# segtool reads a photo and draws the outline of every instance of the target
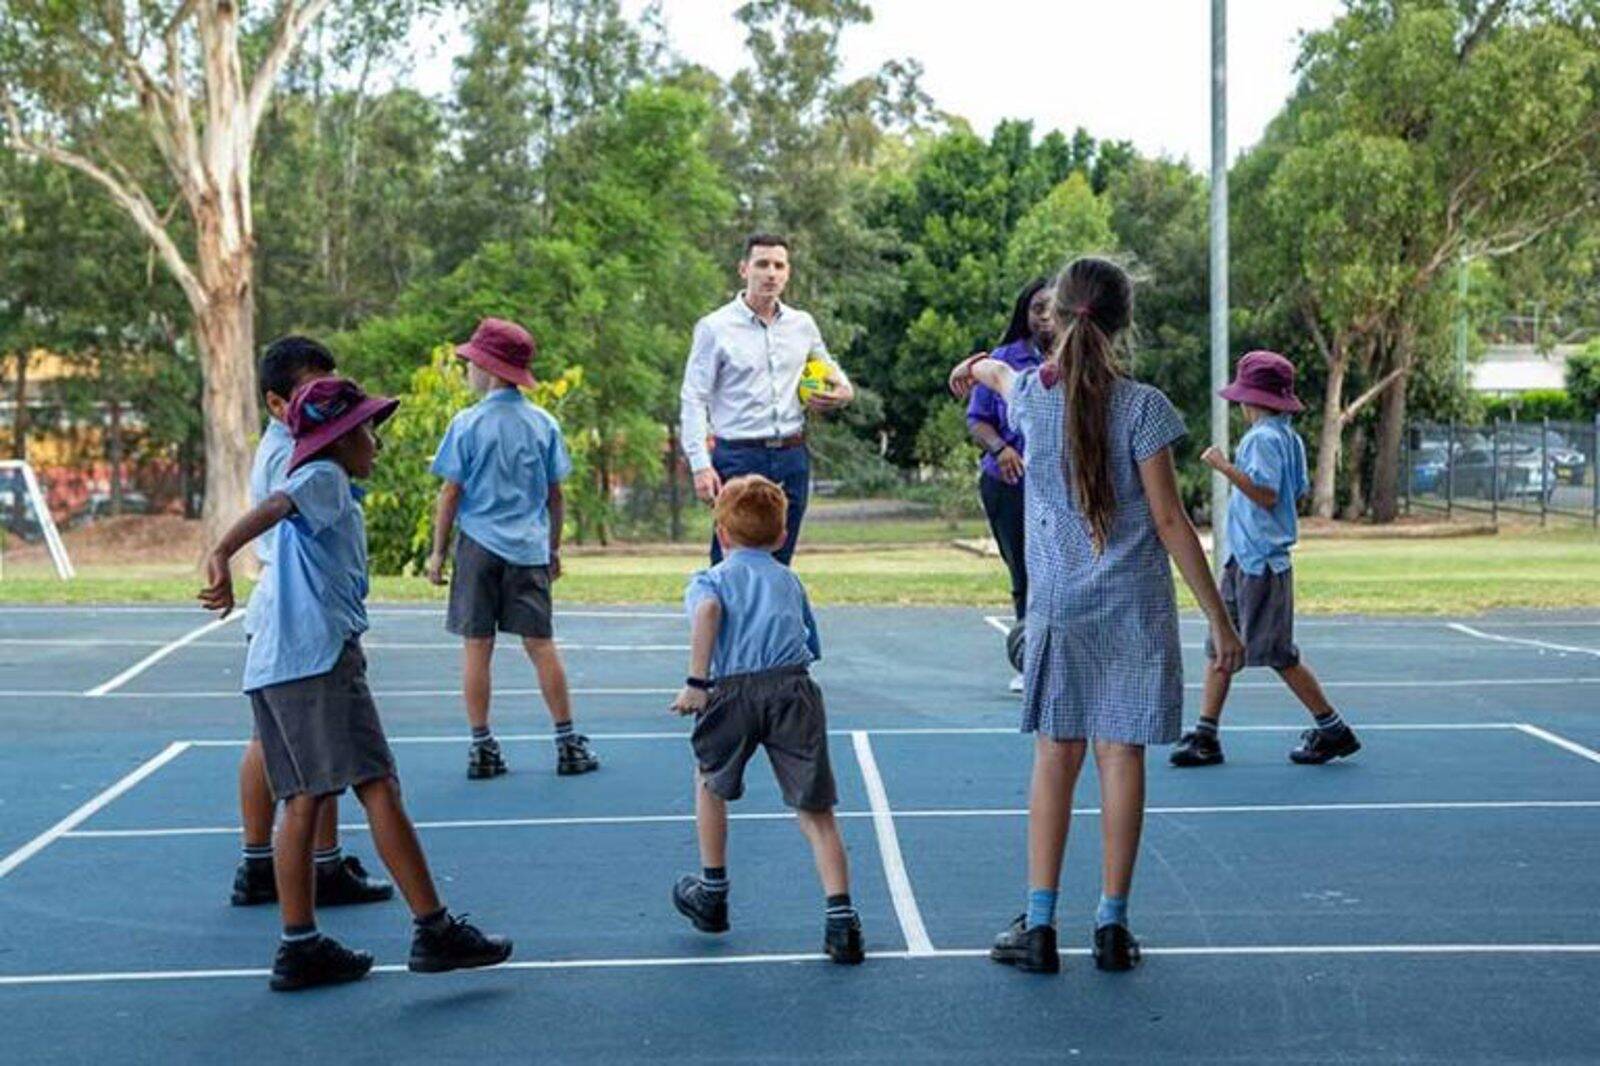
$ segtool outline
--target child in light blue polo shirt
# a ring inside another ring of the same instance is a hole
[[[468,381],[482,399],[454,417],[436,453],[431,471],[444,480],[436,508],[433,547],[427,566],[429,581],[442,586],[445,554],[453,529],[457,537],[445,628],[464,639],[462,692],[471,731],[468,778],[487,779],[506,773],[504,757],[490,727],[491,665],[497,631],[517,634],[534,666],[555,731],[559,775],[582,774],[600,766],[587,738],[575,732],[565,671],[553,638],[551,585],[560,575],[559,545],[564,511],[561,484],[573,468],[556,419],[522,395],[517,386],[532,386],[533,337],[516,324],[488,318],[456,352],[468,362]]]
[[[1245,645],[1245,665],[1272,667],[1313,717],[1316,727],[1303,733],[1301,745],[1289,753],[1295,764],[1320,764],[1356,753],[1362,744],[1328,700],[1314,673],[1303,663],[1294,639],[1292,549],[1297,540],[1297,503],[1310,490],[1305,448],[1290,419],[1303,406],[1294,394],[1294,364],[1277,353],[1257,351],[1240,359],[1235,379],[1220,395],[1242,406],[1250,427],[1239,442],[1234,462],[1213,446],[1201,458],[1233,483],[1226,520],[1227,559],[1221,584],[1222,599]],[[1219,765],[1224,759],[1219,733],[1220,718],[1231,684],[1231,676],[1213,666],[1207,670],[1202,710],[1196,730],[1184,735],[1169,756],[1175,766]]]
[[[286,416],[295,441],[284,483],[232,525],[207,560],[208,584],[199,597],[203,607],[228,613],[234,605],[229,559],[238,551],[267,532],[276,532],[274,560],[262,579],[270,590],[247,652],[243,686],[250,697],[267,777],[284,810],[273,851],[283,929],[269,985],[280,992],[360,979],[373,967],[372,955],[347,948],[316,930],[313,869],[314,829],[323,808],[344,789],[353,788],[366,811],[378,852],[401,886],[415,920],[409,969],[421,973],[494,965],[508,958],[513,946],[505,938],[488,936],[449,912],[440,899],[412,823],[401,802],[394,761],[366,680],[366,661],[358,638],[366,630],[367,548],[360,494],[350,480],[370,476],[378,445],[374,427],[394,412],[396,401],[370,397],[345,378],[319,378],[298,388]]]
[[[324,345],[306,336],[288,335],[269,344],[257,368],[263,402],[270,416],[256,451],[249,481],[250,502],[254,507],[282,488],[295,442],[283,421],[295,390],[305,382],[334,373],[334,358]],[[237,907],[277,902],[272,842],[276,805],[266,774],[260,739],[253,734],[242,756],[238,775],[243,843],[241,860],[234,877],[230,902]],[[333,799],[322,807],[315,839],[316,897],[324,906],[381,902],[392,898],[394,890],[389,882],[368,875],[359,858],[344,855],[338,839],[338,803]],[[269,580],[277,531],[259,538],[253,545],[262,571],[251,596],[243,624],[247,642],[258,630],[272,594],[273,582]]]
[[[848,861],[832,810],[838,798],[829,760],[825,709],[820,689],[809,676],[808,665],[822,655],[817,628],[801,581],[773,555],[786,541],[787,498],[781,486],[756,474],[726,481],[716,499],[713,515],[724,561],[691,577],[684,600],[692,623],[689,677],[671,709],[697,716],[691,739],[697,763],[696,815],[703,868],[700,876],[686,875],[673,888],[674,905],[699,930],[716,934],[728,930],[727,804],[743,796],[745,767],[758,748],[765,747],[786,804],[793,808],[811,845],[826,897],[824,950],[835,963],[856,964],[863,959],[861,924],[850,898]]]

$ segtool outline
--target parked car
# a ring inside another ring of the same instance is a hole
[[[1501,446],[1497,458],[1490,450],[1475,448],[1465,452],[1454,462],[1451,474],[1454,494],[1458,496],[1490,498],[1494,494],[1501,499],[1532,498],[1536,500],[1543,496],[1547,502],[1554,493],[1556,482],[1552,463],[1546,463],[1539,450],[1516,446]]]
[[[1589,460],[1588,456],[1580,450],[1561,432],[1553,429],[1547,431],[1535,424],[1519,424],[1510,428],[1510,437],[1516,446],[1537,452],[1547,451],[1556,481],[1571,484],[1581,484],[1585,481]]]
[[[1447,457],[1445,445],[1441,440],[1436,444],[1427,445],[1413,452],[1413,462],[1410,485],[1411,491],[1417,493],[1434,493],[1442,490],[1444,475],[1447,468]]]

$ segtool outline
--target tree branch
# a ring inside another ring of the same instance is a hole
[[[1458,62],[1465,65],[1472,53],[1495,28],[1509,5],[1510,0],[1491,0],[1468,33],[1458,51]]]
[[[1409,366],[1401,366],[1391,371],[1349,404],[1339,416],[1341,425],[1346,426],[1350,424],[1362,409],[1382,394],[1385,389],[1408,370]]]
[[[273,40],[258,68],[249,89],[247,106],[248,126],[252,136],[259,125],[279,72],[296,47],[305,28],[319,17],[332,0],[283,0],[283,5],[276,23]]]
[[[54,144],[30,140],[24,133],[19,115],[11,101],[5,101],[4,108],[8,132],[7,144],[14,150],[76,170],[102,186],[133,220],[154,247],[184,292],[197,315],[205,309],[208,300],[192,269],[171,237],[162,219],[141,187],[124,171],[121,179],[84,156]]]

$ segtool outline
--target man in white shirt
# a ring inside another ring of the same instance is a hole
[[[841,409],[854,398],[853,386],[828,351],[812,316],[779,301],[791,274],[787,238],[762,232],[746,238],[739,273],[745,287],[732,301],[697,321],[681,392],[681,439],[699,498],[712,503],[725,480],[748,474],[762,474],[782,486],[789,500],[787,539],[775,557],[786,565],[791,560],[809,494],[810,460],[804,434],[806,409],[823,412]],[[829,386],[802,405],[797,390],[808,359],[819,359],[829,367]],[[721,548],[713,536],[711,551],[712,565],[721,561]]]

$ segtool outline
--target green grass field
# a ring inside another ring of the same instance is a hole
[[[1469,614],[1497,608],[1600,608],[1600,536],[1579,529],[1442,539],[1313,539],[1297,549],[1297,607],[1302,613]],[[873,548],[869,543],[856,552],[801,552],[797,566],[817,604],[874,604],[1007,606],[1007,583],[1001,562],[931,543],[923,548]],[[183,601],[192,599],[199,580],[183,563],[83,566],[74,582],[59,582],[39,563],[8,564],[0,586],[0,604]],[[697,554],[581,554],[566,560],[567,573],[557,587],[558,600],[574,603],[674,603],[680,598],[686,573],[702,564]],[[443,601],[443,593],[418,578],[376,577],[372,597],[381,601]],[[828,527],[820,523],[807,530],[807,541]],[[926,523],[940,528],[938,542],[950,536],[941,523]],[[923,523],[876,523],[895,526]]]

